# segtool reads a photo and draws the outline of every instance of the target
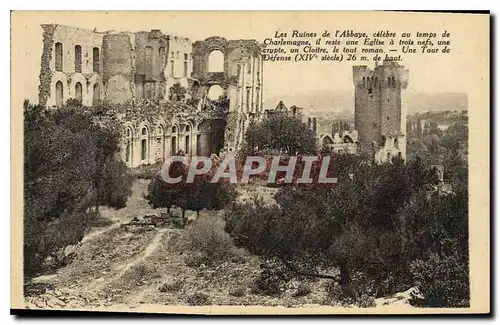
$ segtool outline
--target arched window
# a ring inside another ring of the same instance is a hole
[[[141,160],[143,161],[147,160],[147,152],[148,150],[147,145],[148,140],[147,135],[148,135],[148,131],[146,127],[143,127],[141,130],[141,136],[142,134],[141,143]]]
[[[95,47],[93,49],[93,71],[99,73],[100,69],[100,57],[99,48]]]
[[[62,43],[59,43],[59,42],[55,44],[55,70],[58,71],[63,71],[63,47]]]
[[[219,50],[214,50],[209,54],[208,61],[208,72],[223,72],[224,70],[224,54]]]
[[[76,45],[75,48],[75,72],[77,72],[81,73],[82,71],[82,50],[80,45]]]
[[[127,129],[127,137],[126,142],[127,140],[126,147],[126,161],[129,165],[132,163],[133,159],[133,132],[129,126]]]
[[[56,106],[59,107],[63,106],[64,99],[63,90],[63,83],[60,81],[59,80],[56,84]]]
[[[163,133],[164,135],[164,130],[163,126],[160,124],[158,125],[157,125],[155,133],[156,137],[156,146],[155,157],[155,161],[163,160],[165,157],[165,151],[164,138]]]
[[[172,155],[175,155],[177,152],[177,127],[175,126],[173,126],[171,132],[172,130],[171,143],[171,151]]]
[[[80,103],[82,103],[82,86],[80,82],[77,82],[75,85],[75,100]]]
[[[97,106],[100,105],[100,85],[97,83],[95,83],[93,87],[93,106]]]
[[[184,56],[184,66],[183,75],[184,77],[188,77],[188,54],[185,53]]]

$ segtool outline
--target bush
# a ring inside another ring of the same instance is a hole
[[[297,289],[293,295],[295,297],[301,297],[309,295],[312,291],[308,283],[301,282],[297,288]]]
[[[30,277],[43,270],[45,259],[69,245],[74,245],[80,241],[97,213],[91,210],[101,205],[117,208],[122,208],[131,192],[132,181],[128,174],[126,166],[115,158],[119,150],[120,135],[116,127],[109,127],[97,121],[93,112],[83,107],[66,107],[55,110],[31,105],[25,103],[24,112],[24,275]]]
[[[235,289],[229,291],[229,295],[236,297],[241,297],[245,296],[246,292],[246,289],[243,287],[239,287]]]
[[[182,289],[184,285],[184,281],[180,280],[175,280],[175,281],[167,283],[168,282],[163,283],[161,287],[159,289],[160,292],[176,292]]]
[[[251,289],[253,294],[259,294],[271,296],[278,296],[282,294],[286,289],[286,285],[291,279],[290,271],[279,261],[275,259],[270,259],[261,263],[260,267],[261,271],[258,277],[253,281]]]
[[[195,266],[203,264],[207,265],[212,265],[216,262],[231,259],[237,252],[232,239],[224,230],[224,221],[215,216],[205,216],[196,219],[187,230],[185,240],[186,249],[191,252],[186,263]]]
[[[327,299],[329,303],[339,302],[342,306],[351,307],[367,308],[376,306],[375,301],[375,293],[376,289],[373,281],[364,274],[360,272],[355,272],[351,277],[351,281],[348,287],[343,287],[336,281],[329,282],[326,286]]]
[[[467,261],[461,260],[455,256],[440,256],[436,254],[431,254],[428,259],[422,260],[417,260],[411,264],[411,272],[422,297],[418,297],[414,295],[410,301],[411,305],[422,307],[469,307],[470,302],[469,299],[469,270]]]
[[[186,301],[188,305],[195,306],[209,305],[211,304],[209,296],[203,293],[199,292],[192,295],[188,296]]]

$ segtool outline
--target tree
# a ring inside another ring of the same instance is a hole
[[[467,148],[468,140],[468,126],[463,124],[454,124],[449,127],[446,131],[442,139],[442,146],[450,150],[454,150],[456,151],[460,149],[463,144]]]
[[[353,288],[351,279],[355,272],[361,272],[376,283],[377,295],[387,294],[411,285],[410,264],[411,260],[405,247],[405,242],[411,242],[413,238],[400,230],[403,224],[412,223],[400,215],[401,209],[416,196],[425,196],[428,186],[437,183],[437,175],[418,160],[412,161],[407,165],[400,161],[395,161],[391,164],[380,165],[372,165],[356,157],[334,157],[332,164],[339,182],[334,186],[301,188],[293,184],[280,188],[276,196],[279,206],[279,213],[262,211],[243,206],[237,207],[227,215],[226,226],[229,233],[237,239],[237,243],[260,255],[279,259],[296,275],[337,279],[336,275],[327,271],[336,266],[340,272],[340,284],[345,295],[355,298],[360,296],[362,288]]]
[[[212,168],[206,173],[199,175],[195,175],[193,182],[186,182],[190,167],[180,162],[175,162],[170,165],[169,174],[172,178],[182,175],[182,180],[174,184],[170,184],[164,181],[159,175],[152,180],[148,187],[148,192],[145,197],[148,202],[153,208],[164,207],[168,208],[176,206],[182,209],[182,215],[184,218],[186,210],[196,211],[198,215],[201,210],[206,209],[211,209],[215,210],[223,208],[235,199],[236,193],[234,187],[226,178],[221,178],[220,182],[212,183],[211,181],[214,174],[220,163],[217,161],[212,161]],[[199,164],[198,168],[203,167]]]
[[[308,153],[317,153],[316,138],[314,132],[308,128],[306,124],[295,118],[282,114],[277,114],[266,118],[259,123],[251,123],[245,135],[246,146],[252,151],[256,146],[260,150],[277,150],[292,155],[299,153],[303,154]]]
[[[31,275],[42,269],[44,259],[56,251],[81,240],[85,231],[96,212],[90,210],[100,204],[118,208],[123,207],[130,193],[131,180],[123,163],[113,159],[119,150],[118,145],[119,135],[97,123],[92,112],[84,107],[65,107],[55,110],[30,105],[26,102],[24,107],[24,263],[25,276]]]

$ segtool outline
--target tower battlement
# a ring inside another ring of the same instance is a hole
[[[373,70],[366,66],[353,66],[353,84],[358,87],[370,88],[380,87],[384,88],[393,87],[400,87],[403,89],[407,89],[409,78],[409,70],[393,61],[384,61],[382,65],[376,65]]]

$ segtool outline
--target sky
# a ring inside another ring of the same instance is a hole
[[[477,56],[478,50],[475,41],[490,36],[478,33],[476,19],[470,15],[414,13],[366,12],[294,12],[290,11],[274,12],[198,12],[194,11],[176,12],[159,11],[155,12],[61,12],[15,12],[12,17],[12,49],[13,54],[21,57],[14,61],[23,63],[12,67],[12,73],[19,73],[22,78],[24,97],[36,102],[37,98],[42,47],[42,32],[40,24],[55,23],[101,31],[111,30],[136,32],[142,30],[160,29],[166,34],[188,37],[193,41],[202,40],[211,36],[220,36],[229,39],[255,39],[261,42],[266,38],[275,36],[276,31],[289,33],[293,30],[321,33],[325,30],[332,32],[338,29],[372,33],[381,30],[388,30],[396,32],[435,32],[439,34],[447,30],[451,35],[451,53],[444,55],[424,55],[420,54],[406,55],[401,63],[409,69],[410,77],[408,91],[423,92],[462,92],[467,93],[474,81],[474,61],[488,59]],[[314,62],[301,63],[289,62],[265,62],[264,71],[264,97],[275,97],[281,94],[303,92],[320,89],[353,89],[352,78],[352,65],[346,62],[338,63]]]

